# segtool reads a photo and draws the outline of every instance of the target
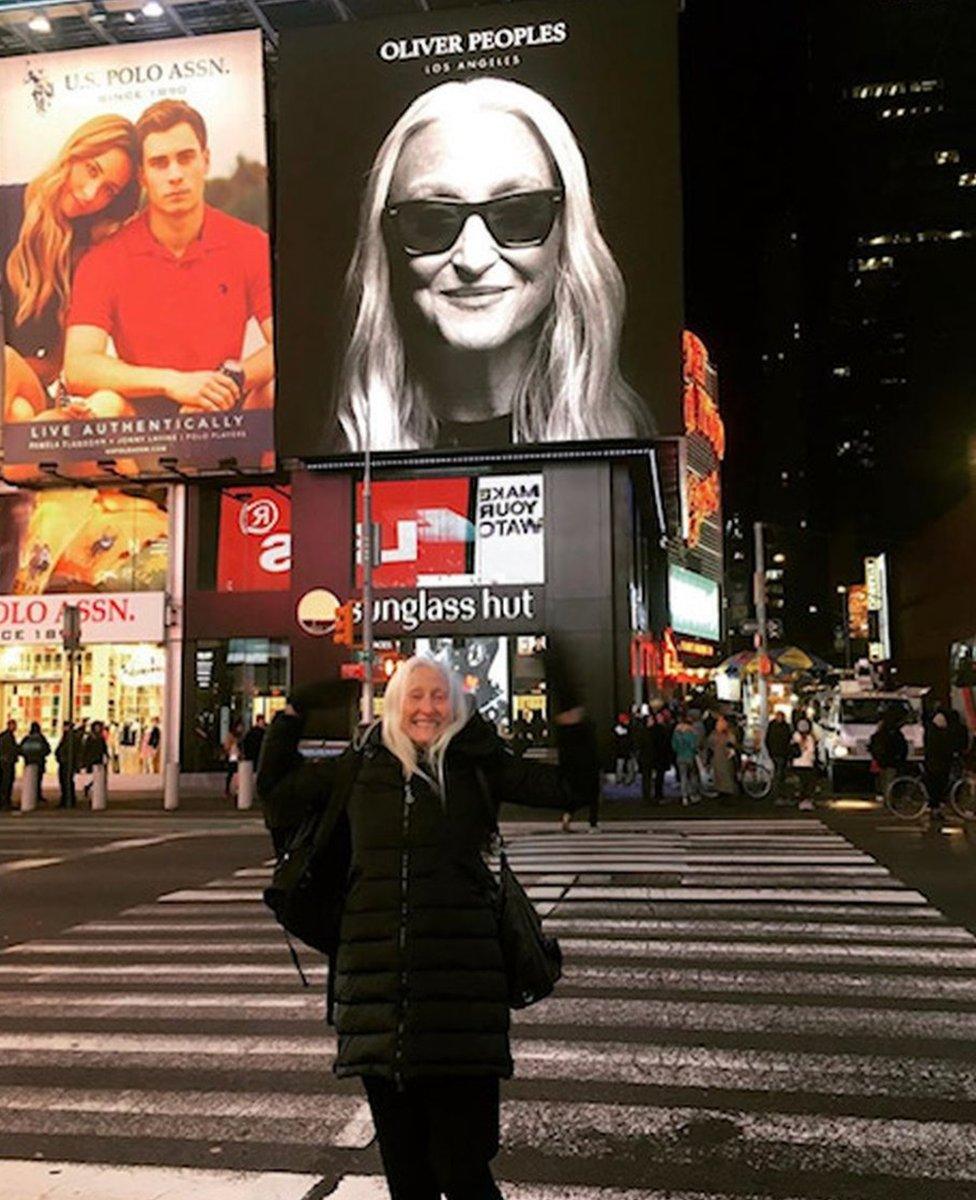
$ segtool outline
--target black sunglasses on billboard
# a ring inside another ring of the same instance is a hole
[[[418,199],[385,206],[384,216],[395,229],[404,251],[413,257],[446,252],[455,244],[469,217],[476,214],[482,218],[495,242],[502,248],[511,249],[534,247],[544,243],[552,230],[563,196],[562,189],[545,189],[512,194],[477,203],[469,203],[435,199]]]

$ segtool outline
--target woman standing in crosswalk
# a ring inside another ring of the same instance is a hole
[[[499,941],[492,879],[482,856],[495,828],[503,801],[557,809],[574,808],[583,800],[573,781],[589,777],[572,730],[582,711],[577,708],[556,717],[560,768],[517,759],[489,724],[470,711],[458,676],[433,660],[415,657],[399,665],[385,693],[383,718],[364,737],[345,809],[347,819],[334,836],[348,838],[348,882],[341,921],[334,990],[338,1051],[333,1070],[340,1076],[361,1076],[367,1093],[392,1200],[500,1200],[489,1166],[499,1147],[499,1081],[512,1075],[507,984]],[[309,804],[325,802],[330,786],[329,769],[298,765],[295,753],[307,704],[299,694],[268,729],[258,783],[267,821],[278,845]]]

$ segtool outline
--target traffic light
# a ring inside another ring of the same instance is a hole
[[[354,643],[354,619],[352,602],[346,602],[336,609],[334,620],[333,638],[334,644],[352,646]]]

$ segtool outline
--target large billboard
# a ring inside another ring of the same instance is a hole
[[[669,607],[671,624],[674,630],[694,637],[718,641],[721,636],[720,586],[712,580],[675,564],[670,564],[668,574]]]
[[[221,462],[255,470],[273,467],[274,370],[262,50],[258,31],[3,59],[0,63],[0,264],[4,350],[3,423],[4,475],[11,481],[151,475],[216,469]]]
[[[0,492],[0,645],[61,644],[63,604],[79,605],[82,639],[86,643],[159,642],[163,636],[165,597],[168,557],[168,519],[165,487],[147,489],[89,488]]]
[[[0,495],[0,594],[30,597],[54,593],[164,592],[166,585],[168,558],[168,516],[164,486],[139,491],[105,487],[35,491],[6,491]]]
[[[277,412],[279,453],[303,458],[362,450],[366,442],[383,451],[492,449],[512,445],[642,438],[680,432],[681,238],[676,94],[676,7],[672,0],[535,1],[283,31],[279,51],[276,261],[279,320],[289,333],[278,347],[284,401]]]

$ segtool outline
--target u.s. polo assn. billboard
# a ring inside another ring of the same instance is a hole
[[[273,466],[274,367],[261,36],[257,31],[216,36],[146,42],[0,60],[0,293],[2,297],[4,474],[11,482],[149,475],[215,469],[222,462],[256,470]]]

